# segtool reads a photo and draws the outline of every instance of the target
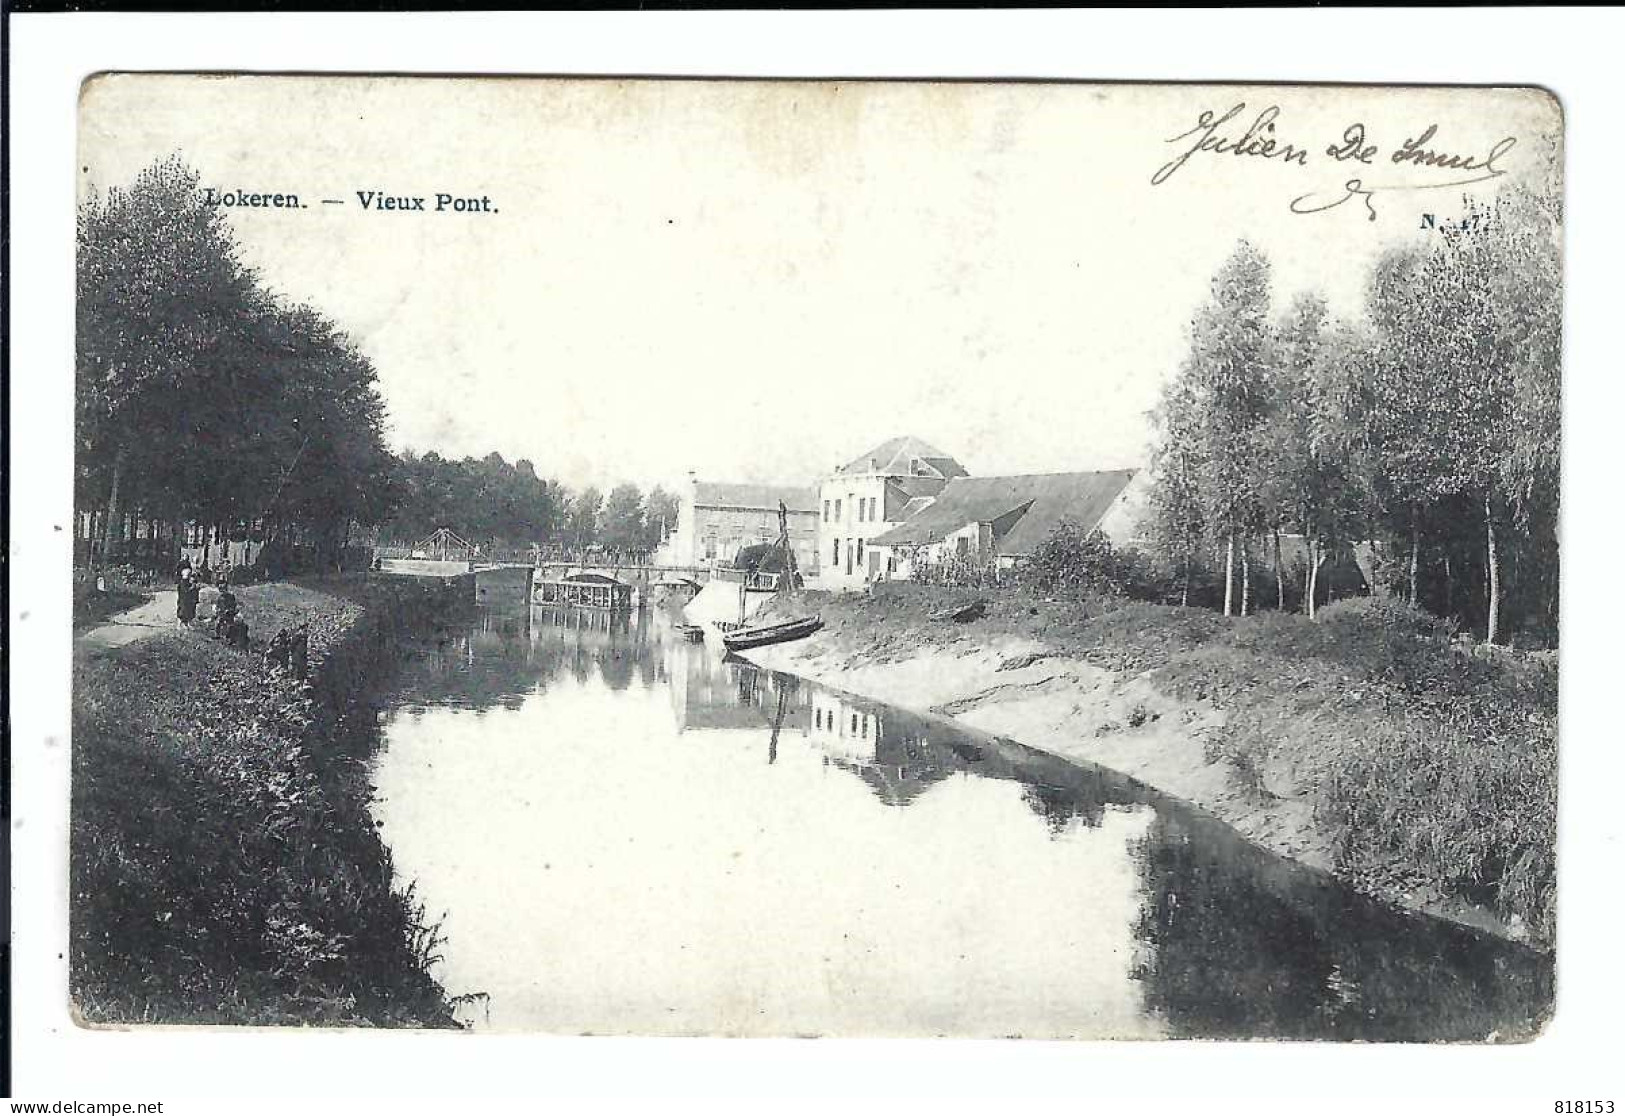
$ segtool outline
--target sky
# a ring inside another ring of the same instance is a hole
[[[774,82],[114,75],[91,80],[81,94],[79,190],[124,185],[153,160],[178,152],[214,190],[298,194],[304,208],[232,208],[228,216],[249,260],[272,289],[325,311],[375,363],[396,449],[527,460],[567,485],[678,484],[684,479],[807,484],[894,434],[918,434],[980,474],[1069,471],[1145,464],[1151,408],[1178,365],[1213,272],[1244,237],[1271,259],[1277,303],[1306,288],[1326,295],[1336,315],[1357,316],[1367,268],[1385,247],[1426,239],[1422,216],[1459,214],[1462,196],[1556,174],[1561,117],[1549,97],[1527,90],[955,83]],[[1353,174],[1369,186],[1448,184],[1463,172],[1391,162],[1395,150],[1433,124],[1425,149],[1481,159],[1509,136],[1492,181],[1426,190],[1384,190],[1311,215],[1291,212],[1295,196],[1334,201]],[[1272,105],[1274,157],[1198,150],[1156,186],[1152,176],[1205,135],[1236,140]],[[1363,167],[1326,154],[1356,121],[1376,151]],[[357,192],[426,197],[426,213],[363,209]],[[435,193],[489,200],[490,212],[434,213]]]

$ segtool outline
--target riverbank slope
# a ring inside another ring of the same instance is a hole
[[[80,640],[75,649],[70,882],[71,996],[87,1023],[200,1023],[454,1026],[449,1002],[429,972],[436,935],[409,891],[401,891],[367,810],[370,789],[365,764],[375,733],[365,696],[394,631],[424,608],[408,588],[354,577],[249,586],[238,595],[259,647],[237,651],[197,630],[163,630],[116,647]],[[260,650],[270,633],[309,623],[311,681],[304,684],[267,668]]]
[[[1213,613],[1113,599],[1054,601],[1012,590],[983,594],[905,583],[882,583],[869,595],[799,594],[776,601],[762,617],[820,612],[826,628],[810,639],[747,652],[750,661],[892,704],[941,715],[1073,760],[1105,766],[1193,803],[1272,852],[1334,872],[1368,894],[1536,945],[1549,945],[1554,933],[1557,672],[1554,658],[1479,651],[1457,642],[1425,612],[1363,599],[1330,606],[1315,620],[1277,612],[1230,620]],[[941,613],[978,596],[988,597],[984,616],[961,624]]]

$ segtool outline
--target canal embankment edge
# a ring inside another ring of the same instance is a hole
[[[430,971],[439,939],[434,920],[400,879],[370,815],[369,760],[378,743],[376,701],[405,640],[420,638],[466,605],[467,594],[433,584],[354,576],[242,587],[238,595],[258,646],[236,650],[198,631],[166,631],[117,647],[76,643],[70,865],[70,993],[76,1020],[89,1027],[160,1023],[454,1027],[453,1005]],[[276,629],[308,624],[310,659],[306,682],[266,666],[262,645]]]
[[[944,610],[967,594],[935,587],[889,584],[868,595],[803,594],[773,604],[765,617],[820,611],[824,630],[805,640],[749,650],[741,655],[761,669],[781,671],[873,700],[940,717],[1077,763],[1108,768],[1197,807],[1267,851],[1337,877],[1375,898],[1513,941],[1550,948],[1554,881],[1548,865],[1543,887],[1468,896],[1452,885],[1451,868],[1417,852],[1405,833],[1433,823],[1403,816],[1435,807],[1442,819],[1453,807],[1403,784],[1428,776],[1409,763],[1385,768],[1355,750],[1381,756],[1393,741],[1435,740],[1458,715],[1435,691],[1396,683],[1361,665],[1357,646],[1364,638],[1421,661],[1450,685],[1463,671],[1489,694],[1502,722],[1532,723],[1536,750],[1551,752],[1551,771],[1525,788],[1535,813],[1548,804],[1555,818],[1555,665],[1548,700],[1524,698],[1528,686],[1483,681],[1496,664],[1460,663],[1472,654],[1445,641],[1388,630],[1387,621],[1350,608],[1313,636],[1319,644],[1342,642],[1349,653],[1306,657],[1287,671],[1269,638],[1316,622],[1293,616],[1250,618],[1226,633],[1206,614],[1127,602],[1071,602],[1035,599],[1016,593],[995,595],[985,617],[965,624],[945,620]],[[1474,744],[1480,725],[1467,724],[1430,759],[1440,787],[1527,777],[1525,754],[1508,760]],[[1352,817],[1401,830],[1378,849]],[[1536,831],[1520,847],[1491,850],[1486,859],[1505,863],[1540,845]],[[1457,833],[1466,848],[1505,819],[1482,818],[1483,831]],[[1415,845],[1438,846],[1434,833],[1417,832]],[[1473,803],[1456,803],[1457,812],[1474,813]],[[1457,760],[1452,745],[1475,757]]]

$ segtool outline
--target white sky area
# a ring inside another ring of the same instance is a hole
[[[808,483],[893,434],[917,433],[981,474],[1083,470],[1144,463],[1150,410],[1184,353],[1186,324],[1236,240],[1248,237],[1273,261],[1277,303],[1311,287],[1354,316],[1368,265],[1385,246],[1420,235],[1421,213],[1458,214],[1462,194],[1553,171],[1559,121],[1552,101],[1530,91],[1118,85],[801,83],[137,76],[94,81],[81,99],[81,187],[123,185],[152,160],[178,152],[216,189],[298,193],[307,209],[233,209],[230,219],[251,262],[271,288],[327,312],[376,363],[395,447],[459,456],[497,451],[569,484],[679,483],[690,469],[709,480]],[[1431,149],[1481,158],[1503,137],[1516,137],[1495,184],[1376,195],[1373,221],[1359,198],[1317,215],[1293,215],[1290,200],[1361,174],[1367,184],[1446,182],[1460,172],[1392,166],[1389,153],[1433,123]],[[1281,106],[1273,138],[1309,149],[1308,166],[1203,151],[1155,188],[1150,176],[1197,137],[1170,144],[1205,108],[1221,113],[1241,101],[1248,109],[1217,133],[1238,139],[1262,108]],[[365,212],[357,192],[491,197],[492,214]],[[1379,150],[1371,165],[1353,170],[1324,153],[1357,120]]]

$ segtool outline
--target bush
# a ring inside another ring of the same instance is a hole
[[[1131,570],[1129,559],[1117,552],[1108,537],[1098,530],[1086,532],[1075,522],[1063,520],[1035,550],[1030,560],[1021,570],[1021,581],[1033,591],[1076,596],[1126,593]]]
[[[1321,607],[1317,612],[1318,622],[1336,627],[1361,626],[1376,626],[1420,638],[1452,639],[1460,627],[1454,620],[1440,618],[1397,597],[1366,596],[1346,598]]]

